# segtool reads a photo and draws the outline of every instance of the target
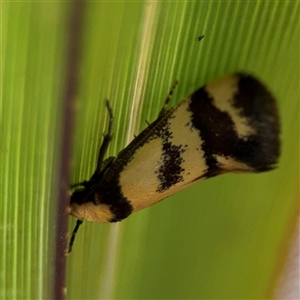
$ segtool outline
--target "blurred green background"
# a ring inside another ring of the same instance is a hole
[[[173,105],[211,79],[239,70],[249,72],[262,79],[277,98],[282,122],[282,155],[277,170],[257,175],[229,175],[217,177],[188,188],[152,207],[133,215],[122,223],[114,224],[84,223],[78,234],[72,254],[67,257],[67,299],[262,299],[271,297],[284,263],[287,249],[299,216],[298,203],[299,195],[299,1],[221,1],[180,1],[176,2],[152,1],[87,2],[83,18],[83,38],[78,42],[82,52],[76,108],[72,162],[72,183],[88,179],[95,169],[97,152],[106,123],[106,112],[103,99],[109,98],[115,114],[114,139],[109,148],[109,155],[115,155],[146,126],[146,120],[151,122],[156,118],[172,83],[178,78],[179,84],[172,99]],[[67,25],[74,2],[21,2],[10,1],[1,3],[1,125],[2,129],[0,186],[2,194],[0,220],[2,243],[0,250],[0,299],[52,299],[53,269],[59,152],[63,122],[62,97],[66,69],[68,32]],[[75,219],[69,218],[69,231],[75,224]],[[200,35],[206,35],[202,41],[196,40]]]

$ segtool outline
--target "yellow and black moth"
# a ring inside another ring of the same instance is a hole
[[[150,206],[199,181],[224,173],[260,172],[267,171],[275,167],[280,153],[280,142],[279,138],[280,128],[278,113],[275,100],[263,84],[251,75],[240,73],[236,73],[209,83],[196,91],[173,108],[167,109],[167,105],[173,90],[172,88],[166,102],[157,119],[144,130],[124,149],[115,157],[110,157],[104,160],[106,150],[111,138],[113,114],[108,102],[107,103],[110,119],[108,129],[99,152],[97,168],[90,180],[78,184],[71,197],[70,214],[78,219],[77,224],[73,232],[69,248],[70,253],[79,225],[85,220],[100,222],[116,222],[125,219],[132,213]]]

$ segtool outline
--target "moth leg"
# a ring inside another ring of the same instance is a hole
[[[106,105],[108,112],[109,117],[107,134],[103,134],[104,138],[99,151],[97,165],[96,172],[97,174],[101,172],[101,167],[104,160],[104,157],[108,148],[108,146],[110,142],[112,139],[112,134],[113,116],[113,112],[108,99],[107,101],[106,99]]]
[[[85,188],[88,183],[88,181],[84,181],[74,184],[71,185],[70,188],[73,189],[79,186],[84,186]]]
[[[68,254],[71,253],[72,249],[75,239],[77,232],[79,228],[83,222],[82,220],[77,220],[76,225],[72,233],[68,248],[68,252],[67,252]]]
[[[163,116],[166,112],[168,108],[168,105],[172,97],[173,93],[175,89],[178,84],[178,80],[176,80],[171,87],[169,91],[168,95],[160,112],[158,117],[159,117]]]

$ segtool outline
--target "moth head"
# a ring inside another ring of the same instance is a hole
[[[96,193],[92,194],[88,196],[85,190],[79,189],[80,190],[75,190],[71,197],[70,214],[80,220],[94,221],[99,222],[110,222],[114,218],[114,214],[111,211],[109,206],[105,204],[95,204],[95,201],[94,201]]]

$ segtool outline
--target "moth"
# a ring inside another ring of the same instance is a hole
[[[167,106],[173,92],[173,86],[157,119],[144,130],[124,149],[115,157],[110,157],[104,160],[106,150],[112,137],[113,112],[108,102],[106,103],[109,114],[108,132],[104,135],[104,139],[100,148],[96,170],[89,180],[76,185],[70,201],[70,214],[78,219],[77,223],[72,235],[69,247],[70,253],[76,233],[83,220],[101,222],[116,222],[125,219],[132,213],[150,206],[199,181],[226,173],[252,173],[268,171],[275,167],[280,153],[280,127],[277,107],[274,98],[264,85],[253,76],[242,73],[236,73],[209,83],[199,89],[174,107],[168,109]]]

